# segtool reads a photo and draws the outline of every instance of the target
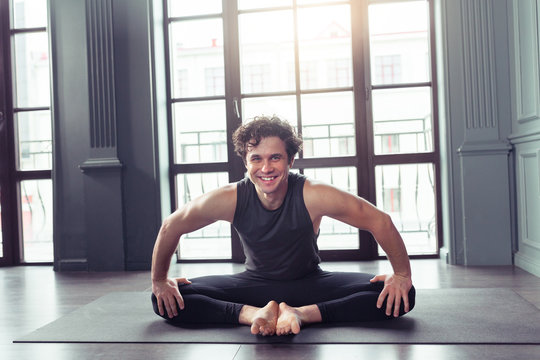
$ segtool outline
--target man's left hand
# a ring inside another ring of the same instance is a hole
[[[391,316],[393,306],[393,316],[398,318],[401,302],[403,301],[405,312],[409,312],[409,304],[408,293],[412,286],[412,281],[410,275],[409,277],[395,274],[389,274],[385,275],[378,275],[369,281],[372,283],[382,281],[384,282],[384,287],[379,296],[377,303],[377,308],[381,308],[386,297],[387,298],[386,311],[386,316]]]

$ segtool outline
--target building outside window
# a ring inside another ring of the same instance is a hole
[[[351,63],[346,59],[331,59],[327,61],[327,82],[330,87],[345,87],[350,85],[352,76]]]
[[[205,68],[206,90],[207,94],[219,95],[224,87],[224,83],[225,81],[224,76],[224,72],[222,68]]]
[[[266,64],[254,64],[243,67],[243,83],[242,85],[246,92],[256,93],[260,93],[264,92],[266,88],[272,81],[269,75],[270,73],[270,65]]]
[[[388,55],[384,56],[375,56],[375,84],[388,84],[397,83],[401,82],[401,55]]]

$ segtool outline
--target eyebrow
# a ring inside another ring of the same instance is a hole
[[[283,158],[284,156],[283,154],[279,153],[274,153],[269,155],[270,158],[275,157]],[[257,153],[248,154],[250,159],[256,157],[261,157],[263,156]]]

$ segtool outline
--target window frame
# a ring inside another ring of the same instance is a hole
[[[369,0],[328,2],[328,5],[349,4],[351,8],[352,86],[327,89],[301,89],[300,68],[298,36],[295,36],[295,89],[290,91],[242,94],[241,90],[240,59],[238,32],[238,15],[268,10],[238,10],[237,1],[222,0],[222,14],[205,14],[207,15],[168,18],[168,0],[163,0],[165,52],[166,65],[169,135],[170,174],[171,198],[172,209],[178,208],[175,179],[178,174],[217,172],[228,172],[230,183],[243,179],[245,169],[243,163],[234,152],[233,146],[230,140],[233,132],[242,122],[242,99],[294,95],[297,103],[297,123],[300,135],[302,131],[302,111],[300,103],[301,95],[345,91],[352,91],[354,103],[354,115],[356,155],[319,158],[304,158],[302,150],[298,155],[294,167],[302,173],[305,168],[321,168],[350,166],[356,168],[358,195],[375,204],[376,198],[375,167],[379,165],[417,164],[433,163],[435,175],[435,207],[437,245],[436,253],[428,255],[411,255],[410,258],[438,258],[442,242],[441,203],[438,112],[435,53],[434,14],[433,0],[426,0],[429,11],[429,47],[431,80],[426,82],[405,84],[391,84],[371,85],[370,51],[368,21],[368,5],[377,3],[404,2],[411,0]],[[223,20],[225,83],[225,95],[182,98],[172,98],[172,89],[169,28],[171,22],[183,19],[203,19],[220,16]],[[376,155],[374,148],[374,130],[372,112],[372,92],[383,89],[406,88],[428,86],[431,92],[433,137],[433,151],[426,153],[415,153]],[[175,163],[174,156],[173,121],[172,110],[174,103],[188,101],[218,100],[225,100],[228,162],[198,163]],[[385,258],[378,251],[378,246],[369,232],[359,231],[359,248],[347,250],[320,250],[321,259],[330,261],[369,260]],[[232,258],[217,261],[229,261],[243,262],[244,256],[237,232],[231,229]],[[195,262],[216,261],[207,259],[190,260],[178,258],[178,262]],[[293,12],[297,12],[296,1],[293,1]],[[322,4],[301,6],[303,7],[318,6]],[[282,10],[286,7],[276,7],[275,10]]]
[[[16,64],[13,64],[14,35],[41,32],[48,32],[48,27],[37,27],[12,29],[12,15],[11,0],[0,0],[0,41],[0,49],[2,56],[0,62],[4,75],[0,80],[0,111],[3,115],[5,125],[1,131],[0,137],[4,145],[0,150],[3,154],[0,162],[1,184],[3,190],[2,194],[2,214],[3,252],[4,256],[0,258],[0,266],[27,265],[52,265],[53,260],[42,262],[29,262],[24,259],[24,241],[23,237],[20,192],[21,182],[29,180],[52,180],[52,169],[38,170],[22,170],[17,167],[18,150],[15,122],[15,117],[20,113],[38,111],[51,111],[51,106],[31,107],[15,107],[15,85],[14,73]]]

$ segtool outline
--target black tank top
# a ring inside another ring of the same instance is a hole
[[[303,191],[305,179],[303,175],[290,173],[288,179],[288,189],[282,205],[277,210],[269,210],[263,207],[252,182],[247,177],[237,183],[237,204],[234,217],[233,224],[238,233],[241,240],[246,258],[246,269],[268,279],[285,280],[300,278],[317,269],[320,261],[318,254],[317,239],[318,235],[314,233],[312,222],[304,202]]]

